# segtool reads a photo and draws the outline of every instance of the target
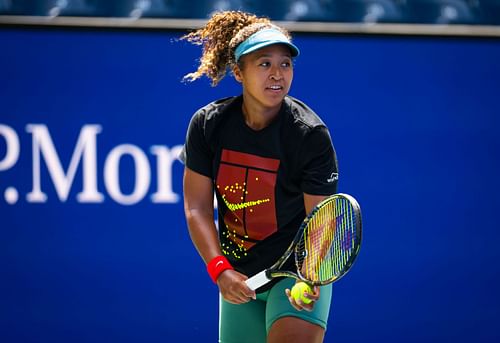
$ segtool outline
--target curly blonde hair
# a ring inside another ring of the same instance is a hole
[[[278,29],[290,39],[290,35],[288,31],[272,23],[269,18],[263,17],[257,17],[256,15],[239,11],[225,11],[221,12],[216,12],[208,21],[205,26],[181,37],[182,38],[194,44],[203,46],[203,51],[198,69],[194,72],[188,74],[184,76],[184,80],[193,81],[205,75],[212,81],[212,86],[216,86],[222,78],[226,75],[227,69],[232,67],[236,62],[234,57],[234,53],[237,46],[253,34],[263,29],[270,28]]]

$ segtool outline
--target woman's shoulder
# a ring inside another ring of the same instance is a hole
[[[196,111],[194,115],[199,118],[203,118],[205,121],[209,120],[213,120],[221,116],[234,106],[240,101],[241,101],[240,96],[233,96],[219,99],[211,102],[205,105]]]
[[[327,127],[323,121],[317,113],[310,107],[302,101],[291,96],[287,96],[285,99],[285,105],[290,119],[292,124],[298,128],[307,131],[312,130],[318,127]]]
[[[228,116],[242,106],[237,107],[241,100],[240,96],[233,96],[216,100],[202,107],[196,111],[191,120],[191,127],[196,128],[204,135],[207,140],[209,140],[214,137],[214,133],[222,127],[227,120]]]

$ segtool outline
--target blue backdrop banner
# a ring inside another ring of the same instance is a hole
[[[191,115],[203,105],[220,97],[239,94],[239,85],[230,76],[213,89],[207,79],[187,84],[182,82],[183,75],[194,70],[201,50],[177,39],[183,32],[171,31],[25,28],[0,26],[0,341],[6,343],[23,342],[217,342],[218,294],[190,240],[183,214],[182,193],[182,164],[177,159]],[[309,104],[329,125],[340,162],[339,190],[357,197],[363,209],[365,234],[361,254],[352,271],[335,286],[326,342],[499,342],[500,230],[494,215],[499,208],[500,174],[500,40],[463,38],[312,35],[298,35],[294,42],[300,47],[291,94]]]

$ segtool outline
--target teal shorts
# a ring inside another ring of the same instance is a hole
[[[257,294],[257,299],[244,304],[235,305],[225,301],[220,295],[219,322],[219,342],[224,343],[265,343],[267,335],[273,323],[278,319],[283,317],[292,316],[297,317],[320,326],[326,330],[332,295],[332,284],[321,287],[320,298],[315,304],[312,312],[295,310],[290,303],[285,293],[286,288],[291,289],[296,281],[290,278],[284,278],[269,290],[263,293]]]

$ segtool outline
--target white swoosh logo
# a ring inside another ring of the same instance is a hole
[[[223,261],[219,261],[217,262],[215,267],[218,267],[218,265],[223,263]]]

